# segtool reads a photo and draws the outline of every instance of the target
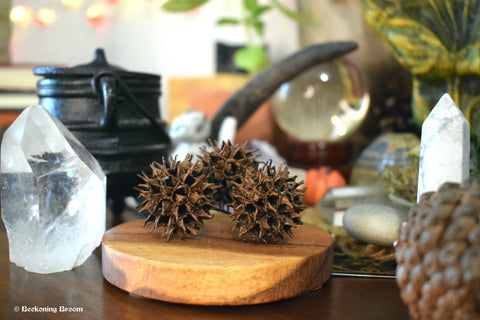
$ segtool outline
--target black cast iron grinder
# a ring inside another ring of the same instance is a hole
[[[128,196],[136,196],[134,189],[141,181],[137,175],[142,171],[148,171],[151,161],[159,161],[164,157],[168,157],[171,147],[170,139],[167,133],[166,124],[160,120],[159,98],[161,93],[160,88],[160,76],[144,73],[130,72],[107,63],[103,49],[96,49],[94,60],[90,63],[69,68],[57,67],[36,67],[33,74],[44,77],[37,84],[37,92],[39,103],[55,116],[74,134],[99,162],[107,178],[107,198],[114,215],[115,223],[120,221],[120,215],[124,208],[124,198]]]

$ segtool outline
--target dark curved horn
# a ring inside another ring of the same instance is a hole
[[[247,120],[266,99],[270,97],[281,84],[288,81],[309,68],[313,66],[339,57],[356,49],[359,46],[354,42],[331,42],[311,46],[301,50],[270,67],[256,76],[230,98],[215,115],[212,121],[211,140],[217,139],[218,132],[223,119],[228,116],[233,116],[237,119],[239,127]]]

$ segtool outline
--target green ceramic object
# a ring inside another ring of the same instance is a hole
[[[362,0],[365,17],[370,26],[388,43],[395,57],[403,67],[410,71],[413,77],[412,107],[414,116],[419,124],[423,122],[430,111],[444,93],[449,93],[459,107],[470,122],[472,139],[475,143],[474,154],[478,152],[478,143],[480,135],[480,0],[463,1],[455,0]]]

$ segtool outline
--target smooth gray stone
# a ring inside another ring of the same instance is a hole
[[[389,206],[373,204],[360,204],[349,207],[345,212],[343,218],[343,226],[347,233],[355,239],[362,242],[388,247],[393,245],[394,242],[397,238],[399,228],[402,222],[407,220],[408,214],[395,209]]]

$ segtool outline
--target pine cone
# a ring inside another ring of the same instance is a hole
[[[189,237],[195,234],[203,225],[203,220],[213,218],[209,211],[216,205],[212,200],[213,196],[218,188],[212,184],[207,182],[207,177],[204,170],[203,165],[200,161],[192,164],[190,154],[181,162],[171,157],[169,164],[163,158],[163,163],[153,162],[150,166],[153,174],[149,176],[143,172],[139,177],[143,179],[145,183],[136,188],[139,192],[139,198],[144,198],[143,202],[138,206],[139,212],[147,211],[149,214],[145,222],[144,226],[153,221],[153,228],[163,227],[164,231],[163,236],[169,240],[179,234]]]
[[[214,184],[219,187],[216,194],[216,201],[228,206],[232,204],[232,200],[230,194],[229,194],[232,187],[231,182],[240,182],[250,168],[256,168],[257,164],[256,158],[253,154],[256,150],[250,150],[246,148],[246,144],[238,144],[234,145],[230,141],[226,142],[223,142],[219,148],[216,143],[210,142],[213,151],[208,152],[204,149],[202,149],[202,154],[200,157],[209,174],[209,182]]]
[[[285,238],[285,236],[291,236],[292,230],[297,225],[301,225],[301,213],[306,207],[303,200],[303,195],[304,189],[297,189],[302,184],[295,181],[296,177],[289,177],[288,172],[288,168],[282,166],[277,170],[270,163],[266,163],[259,170],[249,169],[241,181],[234,182],[231,194],[234,205],[233,212],[231,216],[235,223],[234,229],[239,228],[239,237],[247,240],[268,243],[273,243]]]
[[[480,180],[472,180],[462,184],[447,183],[441,186],[437,192],[424,194],[420,202],[413,207],[410,212],[409,220],[402,225],[396,245],[397,273],[397,281],[400,288],[403,301],[408,305],[411,316],[415,319],[480,319]]]

